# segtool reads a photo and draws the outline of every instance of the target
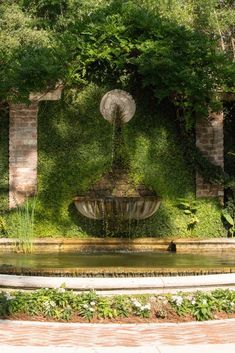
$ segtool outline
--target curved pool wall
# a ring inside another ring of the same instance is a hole
[[[179,269],[176,269],[176,276],[171,277],[162,275],[158,277],[155,276],[149,277],[147,272],[146,277],[137,273],[137,277],[120,278],[88,277],[84,278],[80,276],[75,277],[53,276],[35,276],[0,274],[0,287],[4,290],[31,290],[41,288],[57,288],[63,285],[78,292],[92,290],[96,290],[98,293],[108,295],[118,294],[147,293],[174,293],[178,291],[212,290],[216,288],[226,288],[235,289],[235,273],[211,274],[205,275],[199,274],[196,276],[187,275],[177,276]],[[174,243],[173,250],[179,253],[205,253],[214,252],[223,253],[225,257],[229,254],[235,253],[235,239],[227,239],[223,238],[203,240],[191,240],[175,239],[161,240],[153,238],[144,238],[132,240],[128,239],[102,239],[98,238],[86,239],[44,239],[34,239],[34,250],[44,252],[72,252],[76,251],[81,252],[99,252],[103,251],[107,252],[134,251],[169,251]],[[8,253],[16,250],[17,240],[13,239],[2,238],[0,241],[0,252]]]
[[[193,292],[199,290],[208,291],[220,288],[223,289],[229,288],[235,290],[235,274],[223,274],[219,275],[206,275],[194,276],[172,277],[147,277],[125,278],[97,278],[83,278],[47,277],[27,276],[5,275],[0,275],[0,288],[3,290],[33,290],[41,288],[58,288],[62,286],[77,292],[82,292],[91,290],[95,290],[97,293],[105,295],[126,294],[135,294],[154,293],[158,294],[171,293],[175,293],[179,291],[186,292]]]
[[[235,239],[231,238],[218,238],[201,240],[195,239],[173,239],[175,238],[163,239],[152,238],[147,238],[130,239],[122,238],[93,238],[75,239],[53,238],[38,238],[33,241],[33,247],[34,251],[43,252],[58,252],[62,251],[69,252],[108,252],[131,251],[153,251],[157,250],[164,251],[174,250],[178,253],[211,252],[209,251],[218,252],[235,252]],[[12,252],[16,251],[16,247],[18,242],[17,239],[9,238],[0,238],[0,252]]]

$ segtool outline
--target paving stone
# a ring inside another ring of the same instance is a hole
[[[88,348],[93,348],[98,349],[105,346],[114,352],[115,347],[135,347],[139,349],[145,346],[151,347],[155,350],[160,347],[169,345],[172,346],[211,344],[215,345],[233,344],[235,349],[235,319],[228,320],[217,320],[206,322],[199,322],[175,324],[155,324],[85,324],[67,323],[33,322],[0,320],[0,345],[17,346],[37,346],[42,348],[49,346],[65,347]]]

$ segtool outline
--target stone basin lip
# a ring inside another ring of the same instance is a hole
[[[112,201],[116,199],[118,200],[129,201],[148,200],[157,200],[161,201],[162,199],[162,198],[158,196],[148,195],[146,196],[106,196],[102,197],[96,196],[98,197],[82,196],[78,196],[73,199],[75,201],[84,201],[82,200],[89,201],[99,201],[108,200]]]
[[[79,214],[91,219],[96,220],[108,219],[112,221],[116,219],[129,220],[142,220],[153,216],[158,209],[161,203],[162,199],[157,196],[129,196],[117,196],[113,195],[103,196],[77,196],[74,200],[75,205]]]
[[[171,236],[173,237],[164,238],[160,239],[156,237],[140,238],[133,239],[125,238],[100,238],[96,237],[88,238],[64,238],[60,237],[54,238],[34,238],[33,243],[34,251],[49,252],[58,252],[62,251],[67,252],[75,252],[73,251],[82,252],[110,252],[127,251],[142,252],[167,251],[172,241],[176,246],[176,252],[180,253],[191,252],[197,253],[198,252],[228,252],[235,253],[235,238],[221,238],[199,239],[191,238],[193,239],[185,239]],[[16,245],[18,240],[14,238],[0,238],[0,252],[12,252],[16,251]]]

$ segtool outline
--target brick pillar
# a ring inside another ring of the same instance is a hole
[[[224,148],[223,125],[223,112],[214,112],[210,114],[209,119],[202,119],[197,122],[196,129],[196,145],[207,158],[214,164],[219,166],[224,167]],[[223,198],[223,187],[215,185],[209,183],[204,181],[202,176],[197,173],[196,178],[196,197],[216,197]]]
[[[9,208],[15,207],[18,204],[20,204],[24,201],[25,195],[33,195],[37,190],[37,125],[38,103],[35,102],[28,105],[24,104],[10,104],[10,113],[9,136]]]
[[[32,195],[36,193],[37,189],[37,123],[38,105],[40,101],[49,101],[47,100],[55,101],[60,99],[63,87],[62,83],[59,82],[55,87],[55,89],[45,92],[32,92],[29,96],[30,104],[9,104],[9,111],[10,120],[9,129],[9,208],[12,208],[20,204],[24,201],[26,195]]]

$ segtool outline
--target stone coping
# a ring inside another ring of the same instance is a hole
[[[230,274],[189,276],[163,277],[144,277],[122,278],[86,278],[78,277],[74,278],[68,277],[48,277],[34,276],[0,275],[0,287],[4,289],[24,289],[29,290],[41,288],[58,288],[63,285],[68,289],[72,289],[78,292],[94,290],[98,293],[106,295],[121,294],[146,293],[158,293],[162,294],[167,293],[174,293],[178,291],[192,292],[198,290],[212,290],[218,288],[226,288],[235,289],[235,273]]]
[[[33,240],[33,246],[35,251],[49,252],[64,251],[101,251],[105,252],[112,251],[153,251],[157,250],[164,251],[170,250],[169,246],[171,246],[172,242],[175,244],[177,252],[192,252],[224,251],[235,252],[235,239],[231,238],[223,238],[205,239],[201,240],[197,239],[182,239],[176,238],[160,239],[151,237],[153,238],[140,238],[136,239],[116,238],[88,238],[76,239],[72,238],[68,239],[62,238],[38,238]],[[0,252],[15,251],[17,242],[17,239],[9,238],[0,238]]]

